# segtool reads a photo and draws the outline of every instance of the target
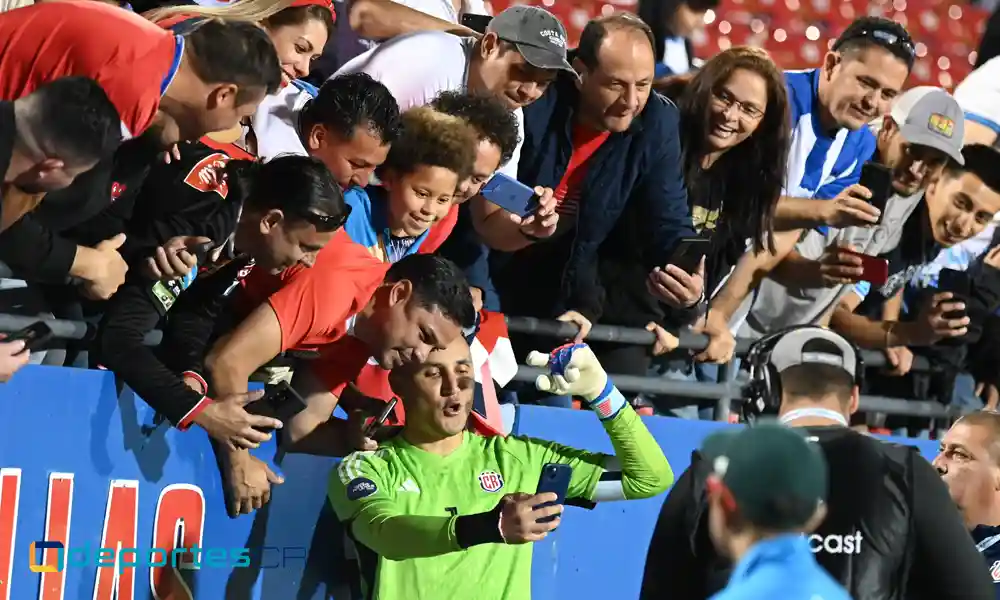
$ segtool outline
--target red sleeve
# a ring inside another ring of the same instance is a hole
[[[269,297],[268,301],[277,316],[282,334],[281,351],[299,347],[304,341],[311,344],[326,333],[333,337],[336,329],[341,332],[354,307],[355,289],[351,282],[340,277],[332,282],[323,281],[322,273],[317,273],[316,267],[302,270],[292,277],[276,292]]]
[[[437,251],[446,240],[456,225],[458,218],[459,204],[453,204],[450,210],[442,220],[432,226],[427,235],[418,252],[422,254],[431,254]]]
[[[326,347],[318,358],[309,362],[310,366],[319,381],[335,396],[340,397],[347,384],[355,382],[368,365],[369,352],[355,337],[346,337]]]

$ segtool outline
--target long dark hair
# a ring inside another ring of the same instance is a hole
[[[791,137],[789,102],[783,75],[764,50],[748,47],[734,47],[719,53],[703,65],[699,72],[687,81],[683,78],[672,78],[656,86],[668,95],[674,95],[680,110],[682,145],[684,152],[684,173],[690,196],[708,197],[710,208],[722,206],[716,233],[729,236],[739,233],[751,238],[754,251],[774,251],[773,234],[774,211],[784,183],[788,151]],[[706,144],[714,92],[739,69],[755,72],[765,80],[768,96],[766,110],[756,130],[747,139],[724,152],[708,170],[702,168],[702,158],[711,151]]]

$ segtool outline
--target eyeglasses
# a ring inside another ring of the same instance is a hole
[[[307,210],[296,213],[296,215],[315,226],[317,232],[325,232],[334,231],[344,226],[350,215],[352,210],[352,206],[346,203],[341,214],[334,216],[320,214]]]
[[[915,58],[915,47],[913,43],[910,39],[901,37],[894,33],[879,29],[861,29],[839,40],[835,45],[833,50],[837,50],[850,40],[863,39],[868,39],[887,49],[900,48],[911,59]]]
[[[747,102],[737,100],[728,90],[723,89],[719,89],[712,92],[713,99],[722,107],[727,110],[732,107],[736,106],[740,114],[751,120],[756,121],[763,117],[764,113],[761,109]]]

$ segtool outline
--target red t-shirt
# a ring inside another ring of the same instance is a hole
[[[599,132],[581,125],[575,125],[573,132],[573,150],[565,173],[554,191],[554,197],[557,203],[557,212],[561,215],[576,215],[578,211],[578,201],[582,184],[589,168],[588,162],[591,157],[610,136],[608,131]]]
[[[263,302],[269,302],[277,317],[282,331],[281,350],[296,349],[315,349],[338,340],[347,332],[350,318],[364,307],[383,280],[389,265],[381,262],[370,255],[365,248],[353,242],[341,229],[318,254],[315,264],[311,267],[297,265],[275,275],[256,268],[244,282],[243,289],[236,306],[247,314]]]
[[[443,219],[432,225],[426,237],[417,251],[421,254],[434,254],[446,240],[455,227],[458,219],[459,205],[453,204],[449,211]]]
[[[98,82],[118,110],[123,125],[131,135],[139,135],[150,125],[157,112],[161,96],[180,63],[182,44],[174,34],[129,11],[91,0],[55,0],[0,13],[0,100],[14,100],[30,93],[43,84],[65,76],[86,76]]]

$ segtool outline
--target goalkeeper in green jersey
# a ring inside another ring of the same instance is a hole
[[[404,403],[406,418],[402,432],[375,451],[356,452],[346,457],[330,476],[329,495],[332,505],[355,541],[368,600],[522,600],[530,598],[531,545],[559,526],[559,517],[547,523],[538,520],[562,514],[562,506],[538,506],[557,499],[554,493],[534,495],[544,465],[551,463],[569,464],[573,470],[567,498],[585,504],[601,501],[648,498],[666,491],[673,481],[673,473],[659,445],[611,381],[587,345],[567,344],[547,355],[532,351],[528,363],[548,368],[548,374],[540,376],[535,384],[543,391],[582,398],[602,422],[615,450],[615,456],[585,451],[528,437],[482,437],[465,430],[473,402],[474,373],[468,345],[460,338],[445,349],[432,352],[425,362],[396,368],[391,372],[391,386]]]

